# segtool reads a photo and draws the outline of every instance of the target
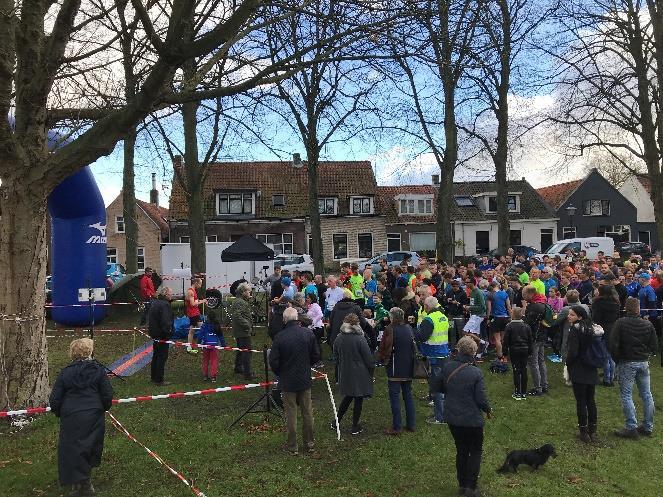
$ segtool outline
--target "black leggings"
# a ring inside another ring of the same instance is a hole
[[[578,423],[579,426],[584,427],[589,425],[596,425],[597,421],[597,409],[595,401],[595,385],[591,384],[587,384],[573,383],[573,392],[576,400],[576,404]]]
[[[449,425],[456,447],[456,465],[458,485],[462,488],[476,489],[480,470],[483,439],[483,427],[469,427]]]
[[[514,392],[517,394],[525,395],[527,392],[528,372],[527,374],[528,350],[521,351],[515,350],[510,352],[510,356],[513,370]]]
[[[339,423],[344,415],[347,411],[351,403],[354,399],[353,418],[353,426],[358,426],[361,415],[363,403],[363,397],[357,397],[345,396],[341,402],[339,407],[338,414],[338,419]]]

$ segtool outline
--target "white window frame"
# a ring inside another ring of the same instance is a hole
[[[136,257],[137,255],[137,270],[141,271],[145,269],[146,265],[146,255],[145,248],[143,247],[137,247],[136,252],[137,252]],[[142,263],[141,261],[142,258]]]
[[[508,211],[510,213],[520,213],[520,195],[518,194],[509,193],[507,196],[507,204],[510,197],[515,198],[515,208],[513,209],[509,208]],[[497,200],[497,195],[487,195],[486,198],[486,213],[496,213],[498,209],[492,210],[490,208],[490,203],[491,199]]]
[[[265,244],[270,243],[274,246],[275,255],[290,255],[294,253],[294,233],[264,233],[255,235],[256,239],[260,241]],[[282,241],[275,243],[268,241],[268,237],[276,237],[280,236]],[[290,237],[290,242],[285,240],[286,235]]]
[[[566,239],[575,238],[577,237],[577,228],[575,227],[563,227],[562,230],[562,239]],[[572,235],[567,238],[567,233]]]
[[[609,199],[587,199],[583,200],[582,207],[582,215],[586,217],[607,216],[611,216],[611,207]],[[592,202],[600,202],[600,213],[592,212]],[[603,205],[604,202],[607,202],[607,212],[604,212]],[[589,213],[587,213],[586,206],[589,202]]]
[[[124,234],[125,232],[125,226],[124,217],[122,216],[115,216],[115,232],[118,234]],[[121,225],[121,230],[120,228]]]
[[[455,195],[454,197],[454,201],[458,207],[474,207],[475,205],[473,200],[471,196],[467,195]],[[463,199],[463,205],[459,204],[459,200],[457,199]],[[465,199],[469,200],[469,205],[465,205]]]
[[[356,241],[357,239],[357,256],[360,258],[364,258],[364,256],[360,255],[359,246],[359,237],[362,236],[370,235],[371,239],[371,253],[367,258],[369,259],[373,257],[374,253],[374,237],[372,232],[363,232],[359,233],[358,231]]]
[[[206,235],[206,242],[210,242],[215,243],[213,242],[218,242],[218,235]]]
[[[190,243],[190,236],[180,236],[179,239],[179,243]]]
[[[107,250],[107,258],[106,263],[109,264],[117,264],[118,262],[117,258],[118,258],[117,248],[113,247],[107,247],[106,252]],[[109,252],[113,252],[112,254]]]
[[[431,195],[400,195],[396,197],[398,204],[398,208],[399,216],[407,215],[416,216],[429,216],[433,214],[434,204],[433,206],[434,197]],[[423,210],[420,209],[423,202]]]
[[[389,248],[388,250],[389,245],[389,241],[392,240],[392,241],[398,239],[398,248],[394,251],[401,251],[402,244],[402,240],[401,233],[387,233],[387,252],[390,252]]]
[[[330,216],[337,215],[338,211],[338,198],[336,197],[319,197],[318,199],[319,209],[320,211],[320,202],[325,202],[325,208],[328,202],[330,199],[333,203],[333,213],[320,212],[321,217],[322,216]]]
[[[374,213],[374,202],[373,197],[369,196],[349,196],[349,211],[350,215],[370,215]],[[355,212],[354,207],[354,200],[361,200],[361,205],[360,212]],[[368,204],[369,208],[367,212],[364,209],[365,203],[363,201],[368,200]]]
[[[349,249],[348,240],[348,234],[346,233],[333,233],[332,236],[332,245],[333,259],[335,260],[339,260],[344,258],[348,258],[349,254],[349,252],[348,247]],[[334,238],[337,236],[345,236],[346,246],[346,253],[344,257],[337,257],[334,242]]]
[[[240,192],[218,192],[216,195],[216,214],[220,216],[242,216],[255,215],[256,203],[255,192],[238,191]],[[238,213],[234,213],[230,212],[230,196],[235,196],[237,195],[241,196],[242,212]],[[251,212],[244,212],[244,203],[250,198],[251,202]],[[228,205],[228,212],[221,213],[221,203],[224,198]]]

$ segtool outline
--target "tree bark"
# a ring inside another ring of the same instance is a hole
[[[451,211],[449,207],[453,201],[453,189],[454,175],[458,154],[457,130],[455,112],[455,84],[444,80],[445,106],[444,126],[445,136],[445,151],[440,170],[440,185],[438,193],[437,208],[436,241],[437,257],[448,263],[453,262],[455,243],[452,235],[451,220]]]
[[[0,208],[2,213],[0,224],[0,271],[3,277],[3,283],[0,287],[0,335],[0,410],[17,409],[46,404],[49,392],[47,346],[45,334],[45,287],[47,249],[46,238],[46,190],[39,185],[27,185],[19,180],[4,178],[0,191]],[[17,164],[17,168],[23,168],[27,166]]]
[[[310,249],[314,267],[315,274],[324,275],[324,259],[321,229],[321,217],[319,212],[317,182],[318,184],[318,170],[320,149],[316,139],[314,138],[306,144],[307,154],[308,182],[308,199],[309,215],[311,230],[311,245]],[[308,131],[311,136],[315,135],[315,128],[310,125]]]
[[[124,140],[123,161],[124,159],[122,199],[123,197],[123,211],[125,234],[125,263],[127,274],[133,274],[138,272],[137,263],[138,233],[138,229],[136,217],[135,172],[135,166],[134,162],[136,137],[136,128],[133,128],[128,134]]]

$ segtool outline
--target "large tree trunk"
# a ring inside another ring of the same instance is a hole
[[[136,132],[136,128],[133,128],[128,134],[124,141],[124,149],[123,188],[122,192],[123,202],[123,210],[125,233],[125,247],[126,249],[125,262],[127,274],[133,274],[138,271],[137,264],[138,229],[136,217],[135,176],[134,158],[135,154]]]
[[[318,201],[317,181],[318,177],[319,153],[319,147],[314,143],[309,143],[307,146],[308,188],[308,193],[309,213],[311,229],[311,243],[310,250],[314,265],[315,274],[324,275],[324,258],[321,231],[321,225]]]
[[[455,84],[448,68],[443,69],[445,77],[444,85],[445,103],[444,127],[445,133],[445,151],[440,170],[440,185],[438,193],[437,208],[436,243],[437,257],[448,263],[453,262],[455,243],[452,235],[450,207],[453,201],[453,187],[454,175],[458,154],[458,148],[457,129],[455,117]]]
[[[47,348],[45,333],[45,290],[44,285],[46,274],[46,193],[43,188],[28,185],[19,178],[15,179],[3,178],[0,199],[0,253],[4,255],[0,260],[0,273],[4,279],[0,289],[0,349],[0,410],[18,409],[47,403],[49,391]]]

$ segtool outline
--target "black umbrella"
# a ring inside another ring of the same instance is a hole
[[[274,260],[274,251],[262,243],[251,235],[244,235],[229,247],[222,251],[221,258],[222,262],[260,261]]]

